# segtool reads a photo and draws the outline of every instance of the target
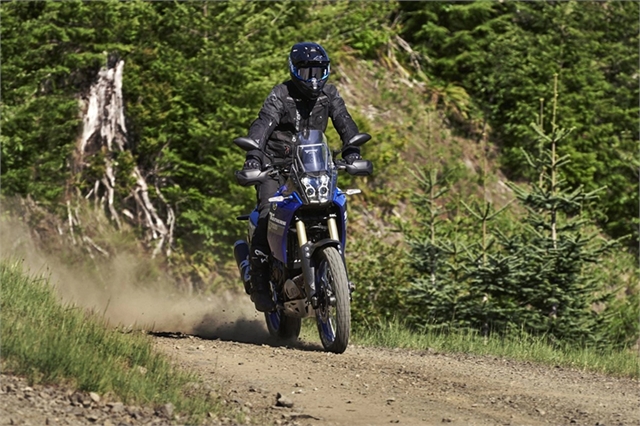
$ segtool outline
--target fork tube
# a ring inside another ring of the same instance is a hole
[[[299,220],[296,223],[296,227],[299,244],[300,247],[307,243],[307,237],[305,225],[303,221]]]
[[[333,216],[328,219],[328,223],[329,233],[331,239],[339,241],[339,237],[337,225],[336,220]]]

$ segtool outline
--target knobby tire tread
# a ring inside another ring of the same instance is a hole
[[[348,281],[346,270],[342,257],[335,247],[326,247],[321,250],[320,254],[327,262],[328,268],[333,278],[332,284],[334,295],[336,298],[336,306],[332,308],[336,310],[335,338],[333,342],[325,342],[320,325],[318,322],[318,329],[322,343],[326,351],[337,353],[343,353],[347,348],[350,335],[350,324],[351,320],[350,305],[350,299]]]

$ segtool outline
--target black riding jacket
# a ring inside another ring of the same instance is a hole
[[[265,164],[290,157],[294,135],[305,129],[326,131],[329,117],[333,124],[341,138],[343,145],[360,131],[348,112],[344,102],[334,85],[326,84],[317,100],[309,100],[303,97],[296,88],[290,79],[274,87],[264,103],[256,119],[250,126],[248,136],[258,142],[260,149],[247,152],[247,158],[254,158]],[[359,147],[351,147],[343,152],[343,156],[353,153],[360,153]]]

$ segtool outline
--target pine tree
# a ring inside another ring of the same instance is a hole
[[[461,263],[469,284],[469,291],[466,298],[469,307],[466,311],[469,323],[473,329],[480,330],[485,337],[490,330],[501,329],[511,320],[514,310],[513,295],[509,290],[512,286],[506,281],[517,279],[517,275],[512,272],[519,270],[519,258],[511,254],[505,254],[496,247],[496,240],[489,224],[510,206],[511,202],[496,211],[495,207],[489,199],[486,179],[488,174],[487,158],[488,146],[486,126],[486,121],[481,138],[483,157],[480,181],[483,193],[483,203],[473,203],[470,207],[467,203],[461,202],[474,221],[474,226],[480,228],[479,240],[467,247]]]
[[[594,235],[587,234],[587,221],[582,212],[586,204],[597,198],[597,191],[587,192],[582,187],[570,188],[562,175],[562,169],[569,161],[569,155],[557,156],[558,145],[564,143],[572,130],[556,127],[557,78],[554,85],[553,112],[550,135],[544,131],[542,119],[532,126],[538,136],[538,143],[542,155],[537,157],[525,153],[528,163],[540,177],[538,183],[528,189],[512,185],[518,199],[526,209],[526,231],[505,242],[526,261],[522,265],[526,273],[521,282],[512,282],[521,292],[518,296],[518,302],[523,314],[514,317],[514,321],[520,321],[519,325],[530,331],[547,333],[551,337],[571,341],[582,342],[594,339],[600,321],[592,308],[593,304],[603,300],[598,298],[599,285],[585,273],[585,265],[596,262],[601,255],[612,247],[613,242],[596,243]]]
[[[428,110],[426,114],[428,125],[426,140],[426,151],[429,162],[433,166],[414,172],[419,191],[411,197],[411,202],[416,211],[415,229],[404,229],[410,249],[409,259],[415,277],[405,291],[406,299],[407,321],[415,326],[434,329],[451,326],[459,323],[458,310],[459,299],[465,292],[462,280],[462,269],[457,260],[463,250],[463,243],[453,236],[462,235],[455,230],[461,225],[456,221],[460,218],[452,213],[445,201],[454,179],[455,169],[439,169],[431,132],[432,127],[433,111]]]
[[[451,239],[455,225],[444,219],[445,208],[441,205],[443,197],[449,190],[450,171],[440,172],[435,168],[425,171],[416,172],[416,176],[421,192],[414,196],[412,202],[417,211],[418,230],[408,238],[412,267],[417,274],[407,291],[407,302],[409,309],[409,322],[416,325],[432,328],[453,324],[457,321],[457,306],[460,293],[462,271],[456,260],[461,251],[461,244]]]

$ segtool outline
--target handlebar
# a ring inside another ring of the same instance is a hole
[[[289,173],[291,169],[287,166],[280,166],[268,165],[263,170],[257,169],[252,169],[240,170],[235,172],[236,179],[241,186],[249,186],[259,184],[263,182],[268,178],[274,178],[281,174]],[[373,164],[368,160],[357,160],[350,164],[343,160],[338,159],[333,161],[338,171],[345,171],[351,175],[356,176],[367,176],[372,174],[373,170]]]

